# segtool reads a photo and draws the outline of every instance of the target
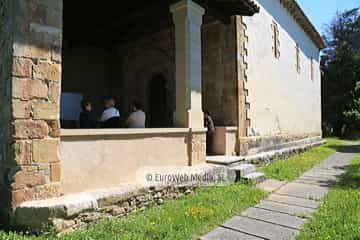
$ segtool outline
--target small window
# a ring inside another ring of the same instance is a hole
[[[314,81],[314,60],[315,59],[311,58],[311,67],[310,65],[311,69],[311,80]]]
[[[300,74],[301,70],[300,55],[300,49],[298,44],[296,44],[296,69],[299,74]]]
[[[272,36],[273,44],[272,48],[274,55],[275,58],[279,59],[280,57],[280,46],[279,31],[277,23],[273,21],[272,25],[271,23],[272,32]]]

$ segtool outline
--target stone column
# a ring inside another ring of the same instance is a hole
[[[172,13],[175,26],[176,64],[176,104],[175,123],[177,127],[196,128],[203,128],[202,95],[202,78],[201,69],[202,65],[201,38],[201,32],[202,18],[205,12],[202,7],[190,0],[183,0],[174,4],[169,8]]]
[[[60,132],[59,115],[61,76],[62,13],[62,0],[54,1],[32,0],[6,0],[6,11],[1,17],[8,16],[6,30],[13,37],[4,39],[2,34],[0,40],[6,42],[10,47],[9,55],[3,60],[10,66],[6,76],[1,76],[0,80],[9,86],[9,120],[3,120],[6,125],[1,127],[11,130],[4,141],[7,145],[6,156],[3,156],[2,177],[9,196],[8,205],[12,210],[25,201],[53,197],[61,195],[60,186]],[[4,49],[1,54],[5,54]]]

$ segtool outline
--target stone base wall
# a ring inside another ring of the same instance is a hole
[[[282,148],[288,147],[292,145],[297,145],[298,141],[315,138],[321,138],[322,134],[320,133],[306,133],[308,134],[294,135],[286,135],[266,136],[246,137],[240,138],[240,155],[244,156],[248,155],[252,155],[264,152],[281,149]]]
[[[120,199],[116,200],[116,198],[104,199],[96,210],[95,209],[83,212],[71,219],[65,219],[57,218],[51,219],[50,223],[60,235],[66,234],[77,230],[86,229],[90,225],[102,220],[107,219],[123,217],[135,212],[141,212],[154,205],[162,205],[165,201],[177,199],[185,195],[191,194],[197,187],[187,186],[182,187],[176,186],[169,186],[167,187],[151,187],[134,193],[126,199]]]

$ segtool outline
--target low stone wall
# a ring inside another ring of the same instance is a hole
[[[240,144],[240,155],[243,156],[252,155],[264,152],[297,146],[303,145],[310,142],[315,141],[319,141],[323,138],[321,133],[308,133],[310,134],[292,135],[285,135],[265,136],[245,137],[239,138]]]
[[[321,139],[315,138],[311,138],[309,139],[304,140],[300,141],[296,141],[297,145],[293,143],[294,142],[288,144],[287,147],[282,148],[252,155],[245,156],[244,158],[245,162],[257,165],[258,166],[262,166],[270,164],[275,161],[280,160],[287,159],[292,156],[302,153],[314,147],[316,147],[326,143],[326,141]]]
[[[184,166],[202,164],[206,162],[206,146],[205,131],[201,130],[195,132],[185,128],[183,129],[113,129],[108,130],[104,129],[84,130],[62,130],[61,143],[61,152],[62,162],[61,169],[62,175],[61,182],[63,193],[71,193],[102,188],[112,187],[129,182],[133,183],[136,182],[136,173],[141,167]]]
[[[20,229],[28,229],[32,232],[40,232],[44,227],[49,226],[54,227],[56,232],[60,234],[68,233],[73,231],[87,228],[89,225],[101,220],[116,217],[121,217],[137,211],[142,211],[150,206],[163,204],[167,200],[176,199],[186,194],[192,193],[197,188],[194,186],[171,186],[143,187],[129,186],[124,188],[111,189],[90,193],[76,194],[57,199],[51,199],[46,201],[32,202],[27,203],[16,209],[13,225]]]
[[[34,232],[39,232],[47,225],[54,226],[56,231],[61,234],[72,232],[72,231],[86,228],[91,224],[99,220],[115,217],[121,217],[137,211],[142,211],[150,206],[163,204],[167,200],[172,200],[191,193],[200,186],[210,186],[235,182],[237,179],[236,171],[223,166],[218,166],[210,164],[208,164],[191,167],[164,168],[156,169],[148,169],[143,172],[156,173],[160,172],[164,176],[172,176],[175,178],[164,178],[162,182],[150,181],[147,177],[145,183],[138,185],[132,184],[98,190],[66,195],[61,197],[45,200],[25,202],[15,209],[12,226],[21,229],[27,229]],[[177,181],[174,176],[179,176]]]

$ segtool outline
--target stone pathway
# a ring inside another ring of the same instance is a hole
[[[200,239],[205,240],[291,240],[296,238],[304,224],[308,221],[310,216],[315,212],[322,198],[324,198],[328,192],[330,187],[334,185],[338,177],[345,172],[345,167],[350,164],[352,160],[358,153],[349,146],[345,148],[341,152],[337,152],[323,162],[312,169],[305,173],[298,179],[293,182],[285,184],[271,194],[264,200],[254,207],[248,209],[239,215],[232,218]]]

